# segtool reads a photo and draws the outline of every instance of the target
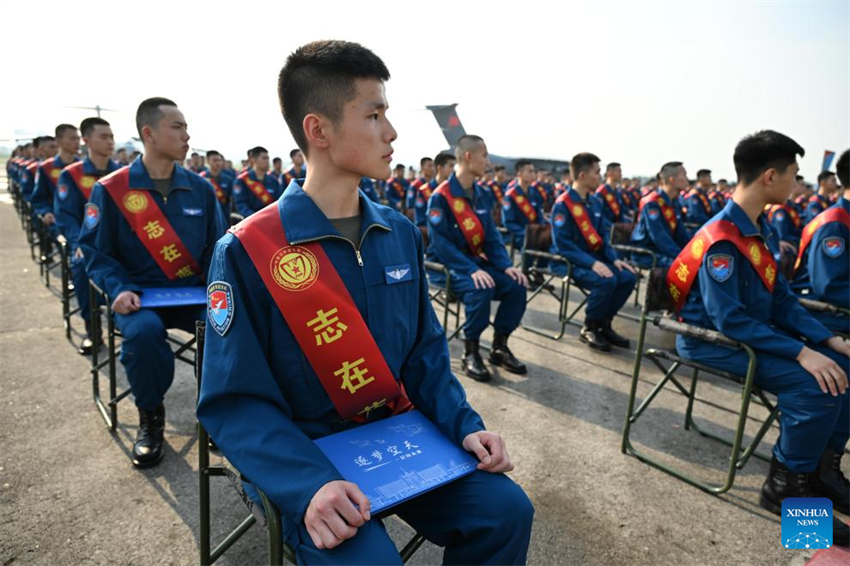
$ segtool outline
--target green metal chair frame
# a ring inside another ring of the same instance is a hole
[[[778,409],[754,383],[757,360],[754,352],[748,345],[734,341],[718,332],[679,322],[658,312],[673,310],[673,304],[666,286],[666,270],[657,268],[650,272],[646,295],[640,321],[640,327],[627,411],[622,438],[621,451],[686,482],[712,494],[723,494],[732,487],[737,470],[742,469],[753,455],[764,460],[770,460],[768,456],[756,452],[757,447],[778,415]],[[715,484],[706,482],[676,467],[667,464],[635,448],[630,441],[631,428],[668,382],[688,399],[685,415],[685,430],[692,429],[704,436],[711,438],[731,447],[731,454],[724,484]],[[696,397],[696,390],[700,371],[714,374],[742,385],[741,400],[735,432],[731,441],[725,438],[700,428],[693,419],[693,408]],[[644,351],[646,330],[650,323],[662,330],[743,351],[749,356],[746,374],[742,376],[715,369],[664,350],[649,348]],[[644,356],[650,359],[663,372],[663,377],[636,408],[636,392],[641,370],[641,363]],[[750,444],[746,448],[742,446],[750,402],[754,395],[769,412],[768,418],[763,422]],[[690,387],[685,387],[674,374],[681,367],[690,367],[693,371]],[[670,367],[663,367],[662,360],[670,363]]]
[[[800,304],[810,312],[819,312],[832,315],[848,317],[850,321],[850,310],[833,304],[806,298],[804,297],[799,297]],[[843,338],[850,338],[850,330],[847,332],[838,332]]]
[[[637,272],[637,283],[634,291],[635,295],[634,303],[635,307],[640,307],[639,300],[641,280],[647,277],[647,274],[657,267],[657,255],[651,250],[630,244],[632,234],[635,227],[635,223],[616,223],[612,224],[609,236],[609,240],[613,248],[619,252],[623,253],[622,259],[630,264]],[[651,260],[651,267],[648,269],[643,267],[631,260],[629,254],[647,255]]]
[[[461,305],[456,295],[452,292],[451,285],[451,278],[449,270],[441,263],[425,260],[424,265],[425,271],[438,272],[443,274],[445,281],[445,285],[437,285],[428,277],[429,299],[443,308],[442,325],[447,337],[447,341],[452,339],[458,335],[460,331],[460,315]],[[420,226],[419,228],[423,241],[423,248],[427,249],[429,241],[427,227]],[[450,316],[454,316],[454,329],[449,333],[448,321]]]
[[[82,342],[86,337],[85,332],[81,332],[74,327],[73,322],[73,316],[80,313],[81,309],[79,304],[75,307],[71,308],[71,299],[75,296],[78,291],[73,284],[70,262],[70,253],[69,244],[65,237],[60,234],[57,238],[58,251],[60,263],[61,293],[62,311],[63,325],[66,338],[71,345],[78,349],[82,344]],[[88,288],[81,291],[88,292]]]

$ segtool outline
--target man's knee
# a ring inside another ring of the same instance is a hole
[[[164,324],[158,315],[152,311],[143,309],[128,315],[119,315],[116,319],[125,341],[133,341],[139,343],[151,343],[165,339],[166,331]]]
[[[486,304],[488,305],[493,300],[495,293],[495,288],[482,288],[480,289],[473,289],[464,293],[463,300],[466,305],[471,308]]]
[[[617,273],[620,287],[628,287],[629,289],[633,289],[637,282],[637,276],[627,269],[623,269]]]

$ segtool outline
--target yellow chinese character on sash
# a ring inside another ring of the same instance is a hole
[[[681,294],[680,290],[675,286],[676,285],[671,283],[669,287],[669,291],[672,298],[674,302],[678,301],[681,295]]]
[[[185,278],[194,275],[194,273],[191,267],[187,265],[182,267],[178,270],[176,274],[178,278]]]
[[[165,246],[160,250],[160,254],[162,254],[165,260],[171,263],[175,260],[182,256],[182,253],[176,249],[176,244],[170,244]]]
[[[147,223],[143,228],[147,234],[149,239],[155,239],[160,237],[164,234],[165,230],[160,224],[158,220],[154,220]]]
[[[361,369],[356,367],[364,362],[364,358],[361,358],[352,363],[345,361],[340,369],[334,372],[334,375],[342,377],[342,383],[340,388],[348,390],[350,394],[354,394],[359,389],[374,381],[375,377],[364,377],[369,370],[367,369]]]
[[[385,405],[388,400],[384,399],[383,400],[377,401],[367,406],[361,411],[357,414],[365,414],[368,418],[368,414],[372,411],[381,407]]]
[[[676,274],[680,281],[687,282],[688,277],[690,273],[687,265],[681,262],[676,269]]]
[[[595,234],[591,234],[588,239],[591,245],[596,245],[598,241],[598,239],[596,235]]]
[[[334,342],[339,339],[348,328],[345,324],[340,321],[338,316],[333,316],[338,313],[338,308],[334,308],[329,311],[320,310],[316,312],[317,317],[307,322],[307,326],[311,328],[316,334],[316,342],[317,346]]]
[[[590,227],[589,223],[587,221],[583,221],[581,225],[581,230],[583,231],[587,231]]]
[[[467,231],[471,231],[475,228],[475,224],[474,220],[470,218],[466,218],[463,222],[464,229]]]
[[[776,276],[775,270],[772,265],[768,265],[765,270],[765,274],[766,278],[771,285],[773,285],[775,280],[775,274]]]
[[[664,213],[665,217],[670,218],[673,216],[673,210],[669,208],[668,208],[664,210]]]
[[[480,234],[475,234],[474,236],[473,234],[472,242],[473,246],[478,246],[481,242],[481,238]]]

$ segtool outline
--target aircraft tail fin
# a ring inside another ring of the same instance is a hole
[[[466,132],[457,114],[456,109],[457,104],[445,105],[427,106],[426,108],[432,112],[446,139],[452,149],[456,147],[458,141]]]

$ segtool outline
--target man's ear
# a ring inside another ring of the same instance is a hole
[[[330,122],[322,116],[314,113],[310,113],[305,116],[302,125],[306,137],[309,144],[320,149],[325,149],[329,146],[328,131],[331,126]]]
[[[762,173],[762,181],[765,186],[773,186],[777,172],[775,168],[769,168]]]

